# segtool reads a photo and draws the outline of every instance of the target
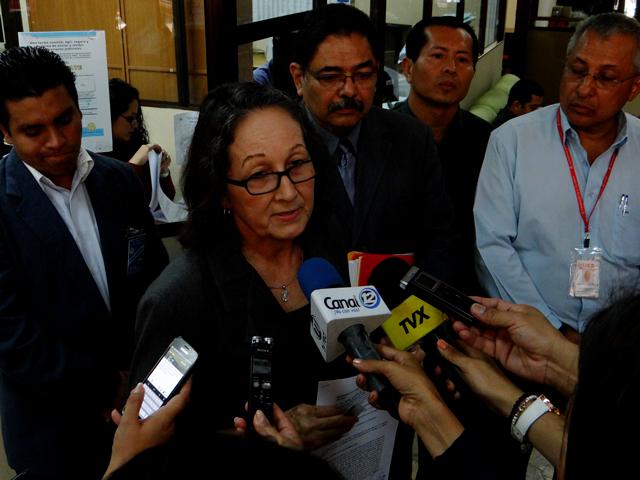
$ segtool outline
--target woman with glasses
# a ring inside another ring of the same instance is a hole
[[[150,167],[148,161],[148,154],[152,150],[162,155],[160,170],[160,185],[163,191],[169,198],[173,199],[175,195],[175,189],[170,174],[169,166],[171,162],[171,157],[160,145],[149,143],[149,136],[144,121],[140,104],[139,91],[128,83],[118,78],[112,78],[109,82],[109,88],[113,146],[113,151],[104,154],[130,164],[139,176],[143,184],[147,201],[151,200],[152,191]]]
[[[244,407],[249,397],[250,342],[254,335],[273,338],[272,378],[274,400],[286,413],[300,434],[305,448],[312,449],[335,439],[352,427],[356,420],[335,406],[315,407],[318,381],[348,377],[355,373],[343,359],[325,363],[310,334],[310,307],[296,277],[303,261],[310,257],[325,257],[346,275],[346,256],[342,248],[330,247],[336,238],[345,238],[327,219],[314,192],[320,189],[318,168],[330,161],[321,141],[316,138],[306,113],[296,102],[278,90],[253,83],[226,84],[211,91],[202,103],[183,176],[182,187],[189,214],[183,238],[185,253],[173,261],[146,293],[139,306],[136,328],[136,344],[131,373],[132,386],[142,380],[175,336],[182,335],[200,354],[194,369],[191,400],[176,428],[178,442],[234,426],[234,417],[244,416]]]

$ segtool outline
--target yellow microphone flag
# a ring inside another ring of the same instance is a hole
[[[393,309],[390,316],[381,326],[396,349],[405,350],[417,342],[449,318],[446,314],[413,295],[412,295],[399,305]]]

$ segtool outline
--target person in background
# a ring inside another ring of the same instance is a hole
[[[567,58],[560,86],[560,103],[542,108],[512,120],[492,132],[479,179],[474,208],[478,254],[476,259],[480,281],[489,295],[538,308],[552,324],[577,342],[592,315],[604,306],[617,285],[640,285],[640,209],[635,207],[640,194],[640,163],[636,160],[640,145],[640,119],[621,111],[624,105],[640,93],[640,22],[617,12],[591,16],[579,24],[567,47]]]
[[[339,219],[339,230],[332,231],[332,236],[348,245],[344,255],[350,250],[372,253],[412,253],[418,266],[444,281],[455,285],[459,277],[457,247],[458,237],[454,229],[454,209],[446,192],[435,142],[428,128],[414,118],[374,106],[374,101],[380,62],[379,36],[370,18],[359,9],[343,4],[330,4],[310,11],[300,30],[290,71],[304,105],[331,157],[318,173],[326,186],[319,193]],[[397,434],[389,478],[407,478],[411,472],[411,448],[414,433],[401,424]]]
[[[453,16],[426,18],[415,24],[408,34],[405,47],[406,55],[402,61],[403,72],[411,88],[407,100],[394,105],[394,110],[414,117],[430,128],[436,142],[446,188],[455,210],[457,229],[462,235],[459,255],[462,272],[460,280],[455,286],[468,294],[478,294],[482,292],[476,276],[474,264],[475,244],[475,231],[473,217],[473,203],[477,181],[491,130],[490,124],[460,107],[460,103],[466,96],[475,73],[479,52],[478,40],[472,27]]]
[[[272,40],[273,48],[273,56],[269,61],[253,70],[253,80],[262,85],[270,85],[286,93],[294,98],[297,96],[295,86],[289,73],[289,65],[292,58],[294,46],[296,42],[296,32],[288,32],[274,36]]]
[[[493,127],[496,128],[509,120],[521,115],[528,113],[537,109],[542,106],[544,94],[543,88],[535,81],[528,79],[520,79],[514,84],[510,90],[506,106],[500,110],[493,123]]]
[[[411,88],[407,100],[393,106],[397,111],[416,118],[430,128],[434,135],[447,191],[455,207],[457,229],[462,235],[458,253],[462,274],[455,287],[469,294],[482,293],[475,271],[475,230],[473,218],[473,205],[476,185],[491,130],[490,124],[459,106],[467,94],[474,75],[479,53],[478,39],[472,27],[455,17],[445,16],[419,20],[408,33],[405,48],[406,55],[402,61],[403,72]],[[520,453],[519,445],[512,440],[506,429],[490,429],[490,441],[509,461],[494,457],[495,462],[503,467],[503,477],[511,480],[525,476],[529,452]],[[485,431],[500,420],[473,396],[467,396],[450,404],[453,411],[470,429]],[[419,468],[417,478],[434,478],[432,460],[421,444],[419,450]],[[439,357],[433,341],[429,336],[421,347],[428,353],[424,363],[425,371],[431,372],[436,368]],[[441,335],[447,335],[443,326]]]
[[[304,105],[332,157],[319,173],[326,182],[322,192],[332,211],[337,213],[345,232],[333,234],[343,236],[350,250],[378,253],[413,253],[418,265],[441,279],[452,283],[457,276],[453,227],[454,217],[453,208],[446,193],[435,143],[429,129],[413,118],[373,106],[373,102],[380,60],[377,56],[379,39],[373,24],[364,12],[354,7],[342,4],[330,4],[313,10],[308,14],[299,33],[294,58],[290,71]]]
[[[175,195],[175,189],[170,172],[171,157],[160,145],[149,143],[149,139],[141,109],[139,93],[135,87],[118,78],[112,78],[109,82],[109,90],[113,145],[113,151],[104,154],[127,163],[133,167],[142,182],[147,200],[150,201],[152,196],[151,175],[148,155],[151,150],[162,155],[160,170],[160,180],[159,184],[165,194],[172,200]]]
[[[357,417],[346,414],[337,406],[316,406],[318,381],[353,376],[353,370],[342,359],[326,364],[309,331],[310,307],[296,277],[305,258],[319,256],[331,261],[346,276],[346,259],[332,251],[332,240],[327,234],[336,228],[326,222],[315,200],[316,166],[327,161],[321,142],[314,135],[313,127],[298,102],[277,89],[249,82],[218,86],[202,102],[183,176],[183,191],[189,214],[183,238],[185,252],[171,263],[147,291],[139,306],[136,327],[136,343],[131,376],[133,385],[142,380],[174,337],[180,334],[200,355],[193,370],[191,400],[178,422],[176,433],[177,444],[233,427],[232,418],[243,415],[245,402],[249,399],[250,343],[254,335],[274,338],[272,370],[275,402],[281,406],[300,434],[305,450],[311,450],[338,438],[353,426]]]
[[[76,478],[99,479],[106,468],[114,430],[108,414],[113,408],[122,408],[131,353],[136,304],[144,291],[169,260],[156,231],[136,173],[119,161],[86,151],[81,145],[82,124],[73,72],[57,54],[41,47],[20,47],[0,52],[0,130],[13,150],[0,161],[0,360],[0,411],[3,437],[9,465],[25,479],[67,479],[72,471]]]
[[[640,388],[640,365],[637,353],[640,343],[640,294],[630,293],[618,299],[595,315],[588,324],[579,347],[560,334],[536,308],[497,300],[476,297],[477,303],[470,309],[479,321],[477,327],[470,328],[457,321],[455,327],[461,336],[463,353],[441,340],[438,345],[442,356],[457,367],[473,390],[504,416],[511,419],[512,432],[521,442],[530,442],[556,467],[558,480],[574,480],[588,478],[625,478],[637,467],[635,442],[629,441],[627,433],[640,427],[640,418],[636,406]],[[491,465],[487,465],[483,453],[491,449],[479,431],[474,438],[450,411],[411,354],[383,346],[381,352],[388,361],[352,360],[361,373],[378,373],[386,376],[402,395],[399,411],[401,419],[414,428],[444,474],[451,478],[496,478]],[[543,383],[570,397],[569,407],[562,415],[544,396],[522,391],[504,377],[482,352],[498,360],[503,367],[529,380]],[[373,392],[369,399],[374,405],[378,398]],[[364,377],[358,376],[359,385],[365,386]]]

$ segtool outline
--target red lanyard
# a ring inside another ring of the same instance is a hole
[[[588,249],[590,241],[590,229],[589,225],[590,219],[604,191],[607,184],[618,153],[618,148],[615,149],[610,159],[607,171],[603,179],[597,199],[588,217],[587,217],[583,199],[575,171],[573,160],[569,149],[564,140],[564,134],[561,123],[560,109],[558,107],[556,118],[558,131],[568,164],[571,175],[581,217],[583,221],[585,230],[585,235],[583,247]]]

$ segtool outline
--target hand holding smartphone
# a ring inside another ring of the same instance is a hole
[[[186,380],[198,357],[198,353],[181,337],[176,337],[167,348],[144,381],[144,397],[139,416],[140,419],[145,419],[156,411],[178,392]]]

